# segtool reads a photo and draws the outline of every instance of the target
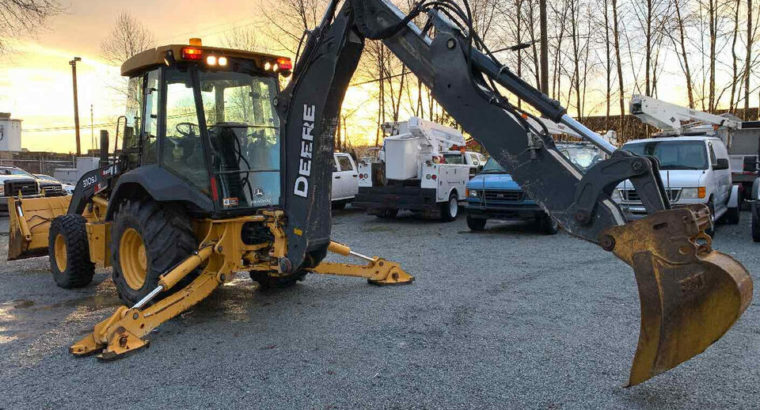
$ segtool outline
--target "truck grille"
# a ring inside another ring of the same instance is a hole
[[[60,184],[50,184],[46,185],[41,185],[40,189],[45,195],[46,196],[61,196],[65,194]]]
[[[30,181],[6,181],[4,185],[4,189],[5,195],[10,196],[18,196],[20,191],[22,195],[37,195],[37,186],[36,182]]]
[[[521,201],[525,194],[521,191],[517,191],[513,190],[509,191],[504,191],[488,190],[484,192],[484,196],[487,201],[492,201],[490,200],[499,201]]]
[[[639,194],[634,190],[623,190],[623,200],[631,202],[640,202],[641,200]],[[674,202],[678,200],[680,195],[681,189],[666,189],[665,191],[668,196],[669,201]]]

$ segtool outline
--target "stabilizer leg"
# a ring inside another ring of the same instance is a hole
[[[336,242],[331,242],[328,248],[329,251],[344,256],[351,256],[362,259],[369,262],[365,265],[346,264],[331,262],[323,262],[309,271],[313,273],[366,278],[369,283],[377,285],[388,285],[409,284],[414,281],[414,277],[402,269],[398,263],[390,261],[377,257],[369,257],[353,251],[347,246]]]
[[[85,356],[100,353],[97,357],[101,360],[113,360],[121,358],[127,354],[148,346],[149,342],[142,338],[161,324],[175,317],[209,296],[224,280],[224,275],[207,267],[202,274],[186,287],[145,309],[142,308],[162,291],[168,290],[190,272],[209,259],[212,253],[211,247],[206,247],[188,258],[167,274],[163,276],[157,288],[132,308],[122,306],[110,317],[96,325],[92,333],[70,347],[70,353],[77,356]]]

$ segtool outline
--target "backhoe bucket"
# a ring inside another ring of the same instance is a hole
[[[71,197],[67,196],[55,197],[33,198],[24,199],[12,197],[8,199],[9,225],[9,238],[8,261],[46,255],[48,251],[48,234],[51,221],[56,217],[67,213]]]
[[[701,205],[658,212],[643,219],[609,229],[601,237],[601,245],[632,266],[637,281],[641,306],[641,324],[639,340],[630,375],[628,386],[634,386],[670,369],[699,354],[716,341],[731,327],[749,305],[752,299],[753,283],[747,270],[736,260],[711,248],[711,238],[703,232],[711,223],[708,207]]]

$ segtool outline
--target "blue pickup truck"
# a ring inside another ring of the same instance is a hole
[[[527,196],[521,188],[501,166],[490,157],[481,172],[470,180],[466,187],[467,200],[466,204],[467,222],[469,228],[474,231],[483,231],[486,225],[488,219],[505,220],[533,220],[540,231],[546,234],[556,234],[559,228],[557,222],[552,218],[534,201]],[[595,147],[580,143],[559,143],[556,148],[580,170],[584,172],[604,157]]]
[[[506,220],[523,219],[531,219],[535,221],[541,232],[548,234],[556,234],[559,228],[557,222],[550,217],[537,203],[528,197],[521,188],[494,159],[489,158],[482,171],[468,182],[466,189],[467,200],[466,204],[467,222],[468,227],[474,231],[483,231],[488,219]]]

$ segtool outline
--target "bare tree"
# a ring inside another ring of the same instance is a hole
[[[127,12],[123,10],[116,18],[112,30],[106,39],[101,42],[101,53],[103,58],[111,65],[121,65],[122,63],[140,52],[153,47],[155,42],[153,34],[135,18]]]
[[[261,44],[258,27],[244,26],[234,28],[225,34],[225,35],[221,42],[224,47],[234,49],[252,51],[257,51],[261,48]]]
[[[689,108],[695,108],[692,74],[689,62],[689,55],[687,51],[686,33],[687,17],[683,11],[683,6],[684,0],[673,0],[673,8],[675,12],[675,18],[674,22],[676,34],[674,35],[671,30],[666,31],[673,44],[677,54],[681,68],[685,76]]]
[[[755,32],[753,29],[753,13],[752,0],[747,0],[747,12],[746,53],[744,75],[744,89],[745,93],[744,100],[744,118],[748,119],[749,106],[750,102],[750,82],[752,58],[752,49]],[[760,104],[760,98],[759,100],[759,106]]]
[[[616,60],[619,88],[619,105],[620,113],[619,126],[617,131],[619,135],[625,135],[624,127],[625,111],[625,94],[623,74],[623,65],[621,57],[620,48],[619,14],[618,1],[616,0],[611,0],[612,4],[613,26],[613,31],[614,45]]]
[[[0,55],[9,50],[6,40],[36,33],[50,17],[59,14],[62,10],[58,0],[0,0]]]

